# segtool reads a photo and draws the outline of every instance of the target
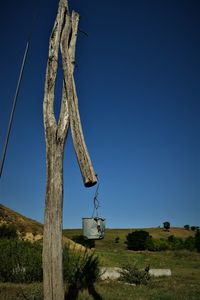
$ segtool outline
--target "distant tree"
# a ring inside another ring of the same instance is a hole
[[[184,225],[184,227],[186,230],[190,230],[190,225],[186,224],[188,225]]]
[[[139,230],[128,234],[126,238],[127,238],[127,245],[128,249],[137,251],[140,250],[145,250],[147,247],[147,242],[150,237],[149,233],[147,231]]]
[[[195,246],[198,252],[200,252],[200,231],[198,228],[195,234]]]
[[[194,231],[198,229],[200,227],[196,226],[191,226],[191,230]]]
[[[163,223],[163,226],[165,230],[169,230],[170,228],[170,222],[167,221]]]

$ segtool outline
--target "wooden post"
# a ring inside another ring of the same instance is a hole
[[[74,70],[76,44],[79,15],[73,11],[71,17],[70,15],[67,0],[60,0],[57,15],[54,24],[49,43],[49,50],[46,73],[43,109],[46,147],[46,187],[45,212],[43,242],[43,274],[44,300],[64,300],[63,270],[62,263],[62,222],[63,200],[63,160],[65,143],[69,126],[71,127],[74,146],[85,186],[93,186],[97,181],[85,143],[81,125],[78,107],[78,102],[73,74]],[[54,98],[55,82],[57,73],[59,46],[61,50],[63,69],[64,74],[61,109],[58,124],[56,121],[54,113]]]

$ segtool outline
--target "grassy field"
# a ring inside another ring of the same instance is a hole
[[[116,281],[100,281],[95,284],[95,288],[97,292],[101,297],[96,299],[111,300],[200,300],[200,253],[183,250],[173,251],[154,252],[144,251],[128,251],[125,243],[127,234],[135,229],[107,229],[105,238],[100,241],[95,241],[95,252],[99,257],[101,266],[113,267],[122,266],[127,262],[131,264],[136,263],[139,268],[143,268],[150,264],[150,268],[164,268],[171,269],[172,273],[171,277],[152,278],[150,282],[147,286],[132,286]],[[0,283],[0,300],[18,300],[27,299],[42,300],[42,283],[28,284],[18,284]],[[166,238],[171,235],[184,238],[190,236],[194,236],[194,232],[190,230],[186,230],[182,228],[172,228],[168,231],[158,228],[145,229],[155,238]],[[83,234],[81,229],[68,229],[64,231],[64,235],[69,238]],[[89,294],[87,290],[80,292],[77,300],[90,300],[95,299]],[[118,236],[119,242],[115,243]]]
[[[95,252],[99,255],[101,266],[116,267],[121,267],[127,262],[131,264],[136,263],[140,269],[148,265],[152,268],[164,268],[171,269],[172,273],[172,277],[153,278],[148,286],[131,286],[118,282],[101,282],[96,284],[96,288],[102,299],[109,300],[120,300],[124,299],[129,300],[133,299],[138,300],[200,300],[200,286],[199,282],[200,278],[200,253],[192,252],[182,250],[176,251],[151,252],[147,251],[133,251],[127,250],[125,242],[127,234],[135,229],[107,229],[105,239],[100,241],[95,241]],[[182,228],[171,228],[168,232],[160,228],[143,229],[146,230],[155,238],[166,238],[171,235],[183,238],[190,236],[194,236],[194,232],[186,230]],[[80,229],[72,229],[70,230],[65,230],[64,233],[67,237],[71,238],[82,233]],[[85,290],[84,292],[79,295],[80,300],[92,299]],[[116,237],[119,237],[119,243],[115,242]]]
[[[124,251],[115,252],[115,248],[108,251],[97,251],[103,263],[106,262],[107,265],[113,265],[117,262],[119,266],[128,260],[130,263],[137,262],[139,267],[143,267],[149,264],[153,268],[170,268],[172,272],[172,276],[170,277],[152,278],[150,282],[147,286],[130,286],[120,282],[115,281],[101,281],[96,283],[95,286],[97,293],[105,300],[150,300],[200,300],[200,286],[199,282],[200,274],[200,254],[198,253],[185,251],[172,251],[151,253],[149,252],[142,252]],[[28,285],[10,284],[6,283],[4,284],[0,284],[0,300],[16,300],[27,299],[42,300],[42,283]],[[79,294],[78,300],[91,300],[93,299],[86,290]],[[112,262],[109,264],[109,260]]]
[[[125,245],[127,235],[136,229],[132,228],[134,229],[106,229],[106,232],[105,237],[103,240],[99,240],[95,241],[95,248],[97,252],[102,250],[103,251],[105,250],[106,252],[110,250],[110,249],[114,249],[115,251],[126,250],[126,243]],[[185,228],[171,228],[167,231],[162,228],[143,228],[142,230],[148,231],[150,235],[154,238],[162,238],[166,239],[170,236],[173,235],[177,237],[180,237],[184,239],[188,237],[189,236],[194,236],[194,231],[183,229]],[[63,232],[64,236],[68,237],[68,238],[72,239],[76,236],[82,235],[82,230],[80,229],[65,229]],[[116,241],[117,236],[119,238],[119,242],[117,244]]]

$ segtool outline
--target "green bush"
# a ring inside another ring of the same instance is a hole
[[[42,269],[42,247],[40,244],[27,242],[18,240],[0,239],[0,281],[3,282],[28,283],[39,281],[42,281],[43,274]],[[74,251],[65,248],[63,252],[63,264],[64,280],[69,283],[69,285],[75,286],[83,288],[90,283],[94,283],[100,275],[99,261],[97,256],[87,250],[84,252],[78,253]]]
[[[162,239],[156,239],[152,238],[147,241],[147,249],[150,251],[161,251],[170,250],[170,245],[168,241],[169,240],[164,239],[160,238]]]
[[[184,242],[184,248],[190,251],[194,251],[195,249],[195,238],[191,236],[190,236],[186,238]]]
[[[170,248],[173,250],[179,250],[184,249],[184,240],[182,238],[173,236],[174,235],[172,235],[168,237],[168,240],[170,244]]]
[[[22,283],[27,282],[42,281],[42,247],[38,244],[33,244],[29,242],[26,242],[18,240],[1,239],[0,242],[0,282],[18,282]]]
[[[145,270],[139,270],[135,263],[133,266],[128,264],[123,266],[121,271],[120,272],[120,276],[119,280],[128,283],[138,285],[142,285],[140,284],[146,285],[149,281],[151,277],[149,273],[149,266],[146,267]]]
[[[149,240],[150,236],[148,232],[143,230],[139,230],[128,234],[126,238],[127,238],[127,246],[129,250],[133,250],[137,251],[139,250],[143,250],[147,249],[147,244]]]
[[[195,234],[195,246],[198,252],[200,252],[200,231],[198,228]]]
[[[146,246],[149,251],[156,251],[175,250],[180,250],[185,249],[190,251],[194,251],[196,247],[195,244],[195,238],[191,236],[187,237],[184,241],[182,238],[171,235],[171,236],[168,237],[168,239],[162,239],[164,238],[157,239],[151,238],[151,237],[147,239]]]
[[[0,239],[3,238],[11,239],[15,239],[18,238],[17,230],[15,226],[11,224],[4,224],[0,225]]]

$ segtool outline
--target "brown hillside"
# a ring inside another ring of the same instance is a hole
[[[16,212],[11,209],[4,206],[4,205],[0,204],[0,225],[5,224],[10,224],[14,225],[17,229],[18,234],[20,239],[33,241],[42,240],[43,234],[43,224],[40,223],[34,220],[28,218]],[[85,250],[85,247],[82,246],[74,242],[68,238],[67,237],[63,237],[63,243],[68,247],[72,249],[79,250]]]
[[[7,224],[11,224],[15,225],[18,231],[23,234],[24,233],[30,232],[34,235],[40,234],[41,235],[42,235],[43,229],[43,225],[40,223],[31,219],[27,218],[24,216],[14,211],[9,208],[5,207],[4,205],[0,204],[0,224],[4,223]]]

